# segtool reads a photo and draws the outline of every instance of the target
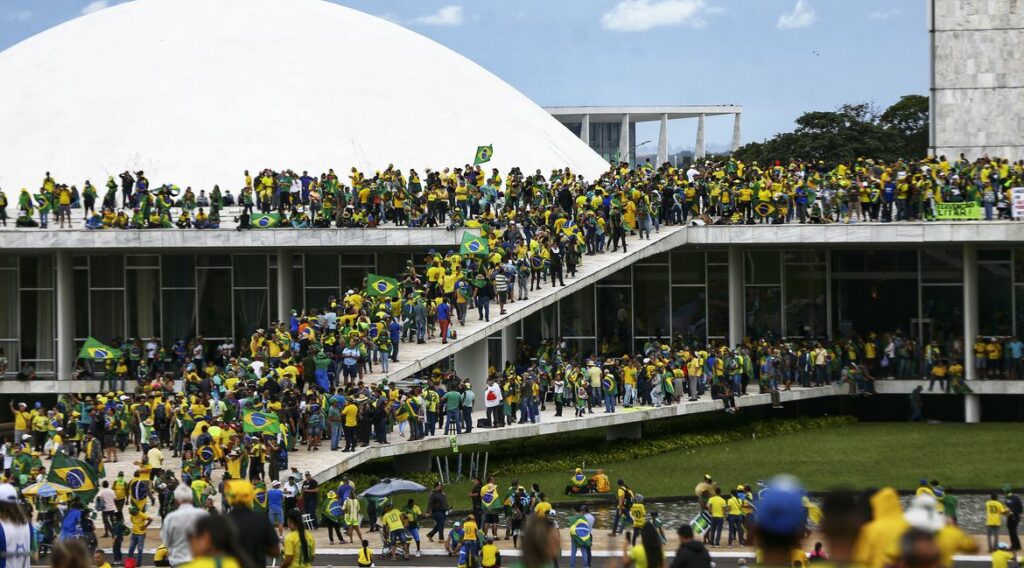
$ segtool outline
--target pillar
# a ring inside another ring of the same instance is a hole
[[[502,365],[509,361],[515,362],[518,356],[518,344],[517,333],[520,328],[521,322],[517,322],[503,328],[501,334],[502,355],[501,356]]]
[[[619,161],[621,162],[630,163],[630,152],[631,148],[630,143],[630,116],[628,113],[623,115],[620,128],[619,151]]]
[[[734,118],[733,133],[732,137],[731,150],[733,152],[737,151],[741,145],[741,113],[735,113]]]
[[[695,158],[701,158],[705,157],[705,114],[698,115],[698,126],[696,138],[695,150],[694,154]]]
[[[976,378],[973,356],[973,344],[979,332],[978,274],[977,251],[976,244],[964,244],[963,249],[963,273],[964,337],[963,341],[965,357],[964,368],[966,380],[970,381]]]
[[[67,380],[71,378],[75,360],[74,329],[75,313],[73,279],[73,265],[71,252],[67,250],[56,251],[56,315],[57,323],[56,368],[58,380]]]
[[[654,166],[659,167],[663,164],[668,161],[668,114],[663,114],[661,118],[658,147],[657,152],[657,162]]]
[[[728,248],[728,284],[729,338],[730,348],[742,343],[744,335],[744,284],[743,255],[741,249],[734,245]]]
[[[971,393],[964,396],[964,407],[965,423],[981,423],[981,407],[979,395]]]
[[[291,251],[284,249],[277,249],[277,293],[278,307],[277,320],[286,323],[290,320],[290,312],[292,308],[293,296],[293,256]]]
[[[590,145],[590,114],[585,114],[582,118],[581,123],[580,138],[586,145]]]
[[[606,427],[606,440],[611,441],[623,439],[628,440],[640,440],[642,437],[642,422],[637,421]]]
[[[476,410],[483,410],[483,393],[486,388],[486,380],[488,372],[488,340],[484,338],[463,348],[454,354],[454,370],[462,380],[470,382],[477,399]]]

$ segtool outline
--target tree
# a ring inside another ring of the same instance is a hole
[[[825,162],[829,167],[841,162],[850,162],[860,157],[893,162],[901,158],[918,159],[926,156],[928,133],[927,98],[909,94],[881,113],[867,103],[843,105],[834,111],[814,111],[806,113],[798,118],[793,132],[779,134],[767,141],[750,143],[738,149],[733,155],[738,159],[763,163],[778,161],[784,163],[792,159]],[[922,118],[920,99],[924,99],[924,113]]]

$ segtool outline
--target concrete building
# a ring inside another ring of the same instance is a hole
[[[371,173],[391,165],[417,169],[472,163],[478,145],[494,145],[491,166],[506,172],[513,166],[547,171],[567,166],[593,180],[608,164],[531,100],[485,69],[442,45],[386,20],[322,0],[140,0],[122,3],[59,25],[0,52],[0,155],[4,156],[0,185],[8,190],[38,189],[46,172],[80,186],[88,180],[101,189],[109,176],[142,169],[154,185],[172,183],[209,191],[215,183],[223,190],[241,188],[244,170],[295,168],[324,173],[333,166],[344,180],[350,166]],[[273,33],[248,33],[266,27],[272,22]]]
[[[964,152],[970,160],[985,155],[1004,157],[1014,160],[1024,157],[1024,56],[1024,9],[1018,0],[929,0],[928,23],[931,41],[931,148],[934,153],[954,159]]]
[[[618,160],[620,156],[628,156],[630,163],[635,163],[637,146],[644,144],[636,139],[636,124],[643,122],[659,122],[660,126],[655,163],[661,164],[667,161],[669,153],[668,121],[680,119],[694,119],[698,120],[694,157],[700,158],[705,156],[705,120],[709,117],[733,115],[733,129],[731,149],[735,150],[741,146],[741,127],[742,107],[735,105],[692,105],[688,106],[612,106],[546,107],[545,109],[607,161]]]

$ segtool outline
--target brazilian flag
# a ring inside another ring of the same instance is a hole
[[[487,240],[482,237],[475,237],[468,232],[464,232],[462,238],[460,249],[460,255],[477,255],[484,256],[490,253]]]
[[[396,279],[377,275],[370,273],[367,278],[367,295],[371,297],[385,297],[398,298],[399,294],[399,283]]]
[[[479,146],[476,151],[474,162],[474,165],[477,165],[488,162],[490,161],[493,155],[493,145],[488,145],[484,146]]]
[[[95,469],[86,462],[72,458],[62,453],[57,453],[53,458],[47,480],[51,482],[61,484],[73,490],[85,504],[90,503],[98,491],[97,482],[97,475]]]
[[[585,517],[581,516],[576,516],[570,519],[569,527],[569,531],[572,539],[577,546],[589,546],[592,539],[592,531],[590,526]]]
[[[266,413],[254,411],[246,411],[243,415],[243,433],[277,434],[281,432],[279,419],[276,413]]]
[[[767,201],[763,201],[754,206],[753,210],[758,216],[763,217],[767,217],[771,215],[775,212],[776,207]]]
[[[340,523],[344,515],[343,504],[341,500],[336,497],[329,500],[325,505],[323,511],[323,515],[336,523]]]
[[[88,337],[79,352],[78,358],[96,360],[116,359],[121,356],[121,352],[100,342],[92,337]]]
[[[266,229],[279,227],[281,222],[281,215],[278,213],[273,213],[269,214],[254,214],[251,218],[251,227],[258,229]]]
[[[493,484],[490,484],[484,487],[480,496],[484,508],[489,511],[495,511],[504,506],[500,498],[497,486]]]
[[[268,503],[267,500],[267,491],[264,483],[261,482],[256,484],[255,491],[255,495],[253,505],[254,512],[261,513],[266,512]]]

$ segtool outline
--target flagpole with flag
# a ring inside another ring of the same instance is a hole
[[[399,294],[399,283],[397,279],[377,275],[371,273],[367,275],[367,287],[366,291],[368,296],[373,297],[385,297],[398,298]]]
[[[493,143],[485,146],[478,146],[475,156],[474,161],[474,165],[479,165],[490,161],[493,156]]]
[[[102,360],[119,358],[122,354],[119,350],[106,345],[91,336],[87,338],[79,352],[78,357],[80,359]]]
[[[463,233],[460,249],[460,255],[486,256],[490,253],[487,239],[483,237],[476,237],[467,231]]]

